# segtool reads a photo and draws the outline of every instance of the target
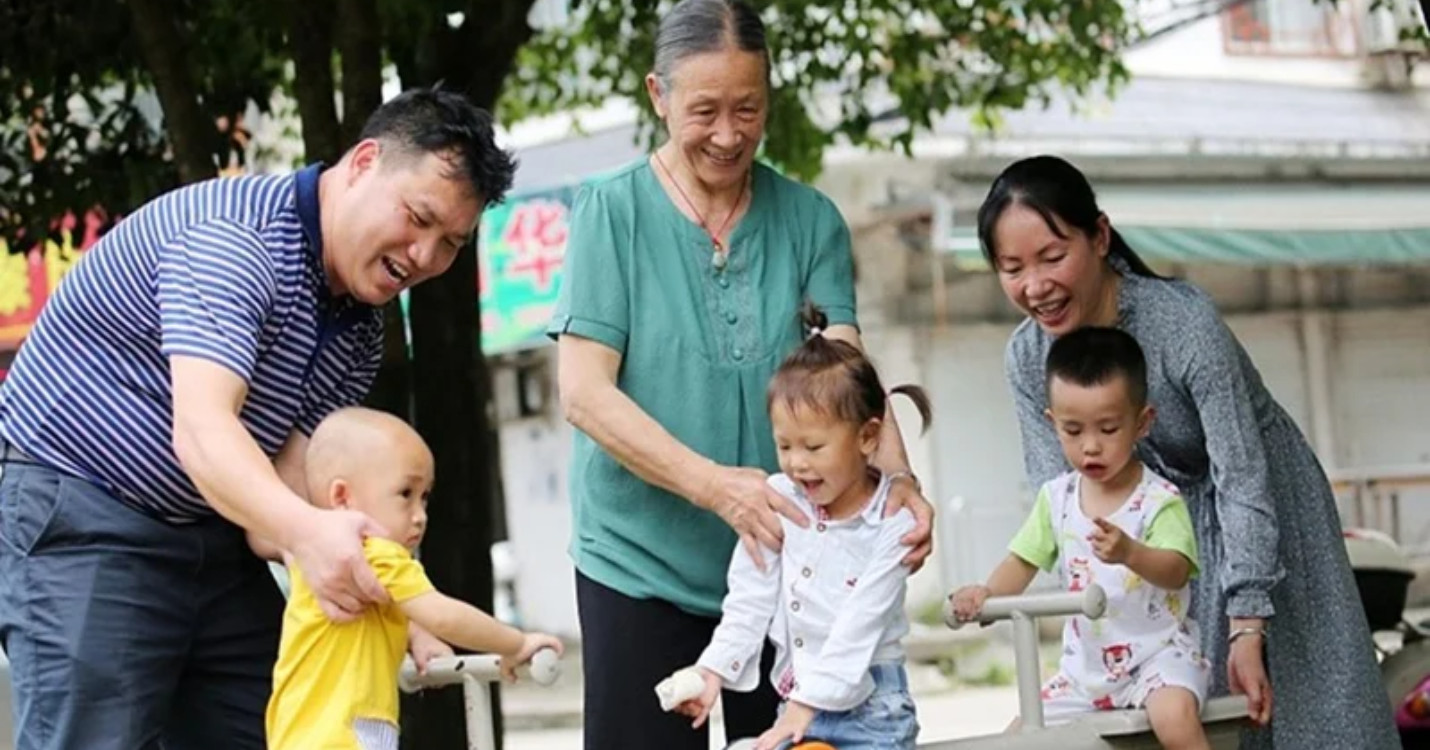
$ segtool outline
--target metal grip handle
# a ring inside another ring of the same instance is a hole
[[[1028,617],[1060,616],[1081,614],[1093,619],[1098,619],[1105,613],[1107,601],[1106,593],[1098,584],[1092,584],[1082,591],[996,597],[987,599],[976,621],[982,624],[1011,619],[1016,612]],[[956,618],[951,597],[945,600],[943,609],[944,621],[949,628],[957,629],[969,623]]]

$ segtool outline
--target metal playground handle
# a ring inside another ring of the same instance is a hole
[[[500,680],[499,657],[492,655],[463,655],[431,660],[424,674],[419,674],[410,657],[404,661],[399,677],[399,686],[405,692],[415,692],[427,687],[440,687],[461,683],[464,691],[468,750],[492,750],[496,747],[494,734],[490,683]],[[542,649],[535,654],[529,665],[518,669],[518,677],[528,677],[541,685],[551,685],[559,677],[561,669],[558,655],[552,649]]]
[[[1064,592],[989,598],[985,602],[977,621],[984,625],[999,620],[1012,620],[1014,629],[1013,638],[1022,728],[1039,729],[1044,727],[1036,620],[1040,617],[1076,615],[1080,614],[1093,619],[1101,618],[1106,611],[1107,597],[1101,586],[1093,584],[1081,592]],[[943,611],[945,624],[956,630],[966,624],[955,617],[951,599],[945,599]]]

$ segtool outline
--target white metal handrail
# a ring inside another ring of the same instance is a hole
[[[1083,615],[1093,619],[1100,619],[1106,611],[1107,599],[1104,589],[1095,584],[1080,592],[1063,592],[988,598],[976,620],[984,625],[999,620],[1012,620],[1014,629],[1013,640],[1018,686],[1020,712],[1023,729],[1041,729],[1045,725],[1041,695],[1042,681],[1040,671],[1036,617]],[[955,618],[951,598],[944,602],[944,621],[950,627],[956,629],[968,624]]]
[[[490,684],[501,679],[498,655],[463,655],[432,660],[424,672],[419,673],[410,657],[405,660],[399,676],[399,686],[405,692],[416,692],[424,688],[463,684],[468,750],[495,750],[495,743]],[[542,649],[535,654],[529,665],[517,669],[518,678],[528,678],[542,685],[552,685],[561,673],[560,657],[551,649]]]

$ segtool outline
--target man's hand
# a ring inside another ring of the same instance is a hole
[[[416,623],[409,622],[408,631],[409,635],[408,650],[414,661],[418,674],[425,674],[431,660],[455,656],[454,652],[450,645],[437,638]]]
[[[783,713],[772,728],[763,733],[756,743],[756,750],[776,750],[785,739],[797,744],[802,741],[806,732],[816,715],[816,709],[796,701],[789,701]]]
[[[1104,563],[1125,565],[1137,543],[1119,527],[1098,516],[1092,520],[1096,527],[1089,537],[1095,556]]]
[[[810,522],[794,503],[770,487],[765,473],[757,469],[720,467],[713,476],[702,505],[715,512],[737,533],[757,568],[763,572],[765,568],[761,547],[779,550],[782,546],[783,533],[779,519],[780,514],[804,528]]]
[[[704,689],[700,696],[694,699],[688,700],[676,707],[676,711],[682,714],[693,718],[692,729],[698,729],[707,721],[715,703],[720,696],[723,686],[723,681],[718,675],[707,669],[700,667],[698,669],[704,682]]]
[[[315,594],[324,613],[334,622],[347,622],[356,618],[367,606],[388,603],[389,596],[366,561],[362,543],[367,536],[387,536],[386,530],[364,514],[355,511],[309,508],[300,527],[292,530],[290,547],[292,555]]]
[[[1272,688],[1265,668],[1264,657],[1264,637],[1259,634],[1245,634],[1230,645],[1227,663],[1228,675],[1228,684],[1233,694],[1246,694],[1249,717],[1259,725],[1266,725],[1272,718]],[[1264,627],[1264,620],[1252,618],[1231,619],[1231,629],[1253,628],[1260,629]]]
[[[902,478],[894,481],[890,489],[884,517],[888,517],[907,507],[914,515],[917,526],[899,541],[914,548],[905,557],[902,562],[910,567],[912,572],[916,572],[922,568],[932,551],[932,533],[934,514],[933,506],[924,498],[912,478]]]

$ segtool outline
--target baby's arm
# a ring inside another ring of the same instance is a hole
[[[400,602],[399,607],[410,620],[444,641],[469,650],[500,654],[503,658],[502,666],[505,673],[528,661],[541,647],[551,647],[559,653],[561,649],[560,641],[551,636],[525,633],[499,621],[474,606],[436,591],[430,591]]]
[[[1009,554],[993,571],[985,584],[966,586],[955,591],[951,597],[956,618],[965,622],[976,619],[981,612],[987,598],[1016,595],[1024,592],[1036,575],[1038,568],[1015,554]]]
[[[1190,562],[1179,552],[1167,549],[1155,548],[1134,540],[1131,545],[1124,565],[1152,585],[1162,589],[1175,590],[1184,586],[1189,580],[1192,568]]]
[[[1045,484],[1037,496],[1033,510],[1009,545],[1010,554],[996,567],[985,584],[966,586],[950,595],[956,618],[964,622],[976,619],[981,612],[986,599],[995,596],[1009,596],[1023,593],[1034,579],[1039,568],[1049,571],[1059,555],[1055,532],[1051,521],[1050,488]]]

